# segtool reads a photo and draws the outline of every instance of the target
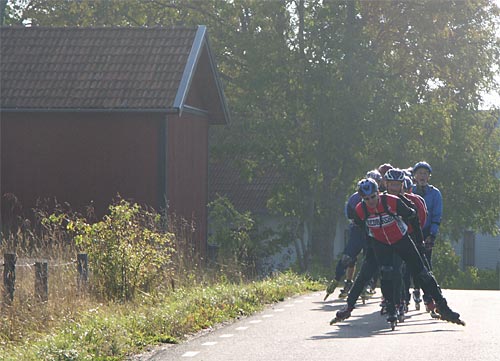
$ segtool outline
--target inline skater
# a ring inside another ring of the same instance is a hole
[[[370,243],[381,270],[381,284],[383,296],[387,300],[388,320],[394,329],[397,318],[393,289],[393,280],[396,275],[392,261],[395,252],[405,261],[411,272],[413,277],[419,280],[423,289],[432,296],[435,301],[442,320],[464,325],[459,314],[451,310],[441,292],[434,277],[426,267],[414,243],[408,235],[406,222],[416,225],[417,235],[419,232],[416,211],[410,208],[398,197],[388,194],[379,194],[377,183],[370,179],[362,179],[358,184],[358,188],[362,201],[356,207],[355,223],[361,226],[366,225]],[[337,317],[331,323],[348,318],[355,306],[348,297],[348,305],[344,310],[337,312]],[[418,242],[423,241],[420,234]]]
[[[394,302],[396,302],[396,310],[399,322],[404,322],[404,317],[406,305],[406,298],[403,291],[406,287],[403,280],[405,265],[401,258],[397,254],[393,254],[393,263],[394,271],[393,284]],[[404,171],[396,168],[392,168],[386,171],[384,178],[386,186],[386,191],[385,193],[397,196],[409,207],[417,211],[416,206],[402,194],[403,184],[405,175]],[[408,225],[409,234],[411,234],[410,230],[412,227]]]
[[[412,193],[413,180],[406,174],[403,184],[403,192],[406,198],[408,198],[416,205],[420,228],[422,229],[426,222],[428,213],[425,201],[421,196]],[[403,279],[405,302],[407,310],[411,298],[410,289],[411,281],[413,281],[414,288],[413,295],[416,310],[420,310],[420,304],[422,301],[419,295],[420,294],[418,280],[412,279],[411,274],[408,268],[404,266],[404,274]],[[423,259],[425,265],[430,271],[430,267],[425,256],[425,248],[423,244],[416,244],[418,250]],[[413,228],[409,228],[410,238],[415,239]]]
[[[423,227],[422,233],[423,232],[425,248],[424,253],[429,264],[430,270],[432,270],[432,252],[437,234],[438,234],[442,216],[442,212],[443,206],[441,193],[439,189],[428,183],[431,177],[432,167],[425,161],[418,161],[413,168],[413,173],[415,184],[412,188],[414,194],[421,196],[425,201],[428,212],[427,220]],[[431,296],[424,292],[423,299],[426,307],[426,311],[430,312],[434,311],[435,306]],[[416,289],[415,295],[418,299],[420,295],[418,289]]]
[[[389,163],[383,163],[385,164],[381,164],[378,168],[378,170],[381,175],[383,179],[381,183],[380,185],[379,183],[379,190],[380,192],[384,192],[386,190],[385,177],[385,173],[390,169],[395,168]]]
[[[366,232],[359,226],[354,224],[353,220],[355,213],[355,207],[361,200],[359,193],[355,191],[349,198],[344,209],[346,217],[349,221],[349,225],[348,229],[349,235],[348,241],[341,258],[336,264],[335,278],[331,282],[327,288],[324,300],[326,300],[334,291],[345,274],[344,287],[339,294],[339,298],[346,298],[352,285],[355,272],[355,268],[357,257],[361,251],[366,247],[367,243]],[[378,184],[382,181],[382,177],[377,169],[366,172],[366,177],[375,180]]]

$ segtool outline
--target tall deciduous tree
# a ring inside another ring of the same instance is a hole
[[[354,190],[353,184],[368,170],[386,162],[401,167],[407,167],[422,159],[429,161],[434,167],[433,183],[441,189],[444,199],[443,233],[458,239],[464,229],[494,233],[500,209],[500,182],[494,175],[500,168],[498,112],[479,112],[481,93],[494,87],[493,70],[499,63],[500,44],[495,35],[495,20],[500,15],[492,0],[422,1],[298,0],[255,1],[249,0],[158,0],[145,2],[121,0],[64,2],[56,0],[25,0],[24,18],[40,25],[100,26],[104,25],[141,26],[207,24],[233,115],[233,124],[217,131],[213,155],[220,156],[230,153],[239,158],[242,171],[250,177],[271,163],[286,179],[276,190],[268,206],[290,220],[288,230],[296,244],[302,267],[307,269],[311,254],[327,265],[333,260],[333,241],[346,197]]]

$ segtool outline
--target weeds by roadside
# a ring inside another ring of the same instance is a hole
[[[166,217],[123,200],[110,207],[109,215],[102,220],[90,222],[83,216],[60,206],[53,213],[45,209],[38,210],[33,224],[22,219],[12,224],[0,248],[1,253],[15,253],[17,257],[14,298],[12,302],[2,302],[0,309],[0,360],[119,360],[139,352],[148,345],[179,342],[187,335],[260,310],[267,304],[281,300],[289,296],[323,288],[320,284],[290,272],[257,281],[247,279],[238,264],[214,263],[209,268],[193,248],[188,223],[165,225]],[[33,262],[38,259],[48,260],[48,301],[41,303],[34,293],[34,275]],[[88,287],[80,288],[75,256],[81,252],[88,253],[89,273]]]
[[[69,312],[61,317],[50,332],[44,335],[33,334],[25,339],[12,343],[3,343],[0,360],[120,360],[131,354],[139,352],[146,346],[163,343],[176,343],[188,335],[217,324],[251,314],[262,309],[267,305],[284,299],[289,296],[322,289],[323,285],[293,273],[285,273],[261,281],[237,284],[222,280],[211,285],[194,285],[190,287],[183,287],[167,294],[159,294],[155,295],[141,294],[134,302],[98,304],[89,309],[89,303],[78,312]]]

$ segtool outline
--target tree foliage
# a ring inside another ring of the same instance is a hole
[[[497,36],[499,10],[492,0],[420,1],[298,0],[257,1],[249,0],[217,0],[93,1],[25,0],[20,21],[29,19],[33,25],[68,26],[158,26],[207,24],[233,117],[233,123],[228,127],[214,130],[213,153],[215,157],[237,156],[242,172],[250,177],[270,163],[287,179],[276,190],[269,202],[270,209],[288,219],[292,238],[299,241],[304,269],[311,254],[319,256],[326,265],[333,260],[333,240],[345,200],[353,185],[366,171],[386,162],[405,168],[425,158],[435,169],[432,181],[443,192],[444,214],[442,233],[457,239],[465,229],[495,234],[500,207],[500,182],[494,175],[500,168],[498,112],[480,112],[481,93],[499,87],[494,81],[494,73],[500,62],[500,45]]]

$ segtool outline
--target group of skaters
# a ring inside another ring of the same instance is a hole
[[[420,309],[420,289],[423,289],[423,300],[427,310],[433,317],[459,324],[465,324],[460,319],[460,315],[450,309],[432,273],[432,251],[439,228],[442,214],[442,199],[440,191],[428,183],[433,169],[426,161],[420,161],[412,167],[405,169],[396,168],[387,163],[369,172],[357,183],[357,191],[349,197],[345,207],[345,213],[350,222],[349,227],[349,238],[342,255],[335,268],[335,277],[326,290],[325,301],[345,277],[344,286],[338,297],[347,299],[347,304],[344,309],[338,311],[331,324],[344,320],[350,317],[358,298],[364,299],[375,292],[375,286],[379,278],[382,294],[382,313],[387,313],[387,320],[393,329],[398,321],[402,323],[411,298],[410,286],[413,281],[413,297],[416,309]],[[362,250],[364,255],[360,269],[353,281],[357,259]]]

